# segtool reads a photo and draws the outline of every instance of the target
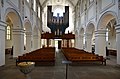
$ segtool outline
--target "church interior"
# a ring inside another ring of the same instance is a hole
[[[120,79],[120,0],[0,0],[0,79]]]

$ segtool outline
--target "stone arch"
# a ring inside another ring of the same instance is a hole
[[[86,29],[86,33],[92,34],[93,32],[94,30],[95,32],[95,24],[91,22],[90,21],[87,25]]]
[[[116,13],[111,11],[108,11],[106,12],[101,16],[97,26],[97,30],[100,29],[106,29],[106,27],[105,27],[108,23],[109,21],[115,18],[117,23],[118,21],[117,14]]]
[[[10,17],[8,18],[12,19],[13,25],[14,23],[13,28],[16,28],[23,29],[22,19],[21,18],[18,12],[13,8],[7,8],[5,12],[5,16],[4,14],[5,18],[4,20],[6,21],[6,17]],[[16,25],[17,25],[17,26],[16,27]]]
[[[94,49],[95,35],[95,24],[92,23],[94,22],[89,22],[86,28],[85,35],[85,44],[86,42],[85,46],[86,45],[85,49],[87,50],[85,51],[91,52],[95,52],[91,50]]]
[[[33,33],[33,50],[39,49],[38,48],[38,30],[36,26],[34,26]]]
[[[79,33],[79,47],[80,49],[84,49],[84,42],[85,44],[84,40],[85,42],[84,37],[84,28],[82,28],[84,27],[80,28]]]
[[[13,53],[13,57],[17,57],[22,55],[23,53],[24,55],[24,31],[23,27],[22,20],[18,12],[13,8],[7,8],[5,12],[5,16],[4,14],[5,18],[4,17],[5,23],[8,18],[9,18],[12,24],[12,28],[13,26],[12,31],[12,47],[10,47],[14,50],[10,53]]]
[[[24,40],[25,49],[26,51],[24,52],[28,52],[27,53],[31,51],[32,47],[31,44],[32,46],[32,41],[31,43],[32,39],[32,30],[31,23],[27,18],[24,22],[25,33]]]
[[[111,11],[106,11],[108,12],[103,13],[100,18],[98,22],[97,29],[95,32],[95,37],[96,35],[95,40],[95,53],[103,56],[106,57],[107,53],[106,51],[107,43],[106,39],[107,27],[110,21],[114,19],[116,22],[117,24],[118,20],[117,15],[115,12]],[[113,39],[115,40],[114,43],[116,43],[116,37]],[[102,42],[97,42],[100,41]]]
[[[75,32],[75,47],[78,48],[78,41],[79,43],[78,38],[79,34],[77,29]]]
[[[79,35],[84,35],[84,28],[80,28]]]
[[[31,23],[27,18],[24,22],[24,27],[27,32],[32,32],[32,28]]]

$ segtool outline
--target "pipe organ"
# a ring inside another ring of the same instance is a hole
[[[65,31],[68,26],[69,28],[69,6],[65,6],[65,13],[63,13],[63,16],[59,16],[59,12],[57,15],[58,16],[53,16],[52,7],[53,6],[48,6],[47,9],[47,26],[52,30],[50,31],[56,35],[57,36],[61,36],[59,35],[65,34]]]

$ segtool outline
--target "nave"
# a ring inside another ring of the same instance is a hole
[[[106,66],[102,65],[85,65],[73,66],[69,66],[68,69],[68,79],[120,79],[120,66],[117,66],[115,62],[116,62],[115,56],[111,56],[111,55],[107,58],[111,58],[107,60],[107,64]],[[30,74],[31,78],[34,79],[65,79],[66,73],[65,75],[66,65],[61,62],[64,60],[65,60],[65,58],[61,52],[61,51],[57,50],[59,51],[56,51],[56,59],[55,66],[36,66],[32,72]],[[16,67],[15,63],[15,59],[12,59],[10,55],[8,54],[6,54],[6,65],[1,67],[0,68],[0,79],[25,79],[24,74],[20,72],[18,68]]]

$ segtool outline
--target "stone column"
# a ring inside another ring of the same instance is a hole
[[[85,50],[88,52],[92,52],[92,34],[90,34],[86,33],[85,36]]]
[[[106,57],[106,30],[104,29],[102,29],[95,32],[95,54],[97,54],[101,56]]]
[[[33,42],[34,40],[33,45],[33,50],[39,49],[38,48],[38,35],[34,35],[33,38]]]
[[[84,36],[83,35],[79,35],[79,49],[83,49],[83,38]]]
[[[69,43],[69,47],[72,47],[72,43],[70,38]]]
[[[67,46],[69,49],[69,39],[67,39]]]
[[[55,41],[56,40],[52,39],[52,47],[55,47]]]
[[[47,47],[49,47],[49,39],[47,39]]]
[[[62,47],[64,47],[64,38],[62,41]]]
[[[120,24],[115,27],[116,31],[116,43],[117,47],[116,45],[117,49],[117,64],[119,64],[120,66]]]
[[[22,29],[13,29],[13,57],[17,57],[23,55],[24,53],[24,30]]]
[[[4,22],[0,21],[0,66],[5,65],[5,27],[7,27],[7,26]]]
[[[32,39],[32,33],[30,32],[26,32],[26,51],[27,53],[31,51],[32,45],[31,46],[32,41],[31,43]]]
[[[79,40],[77,35],[75,38],[75,48],[79,48],[78,43],[79,45],[78,40]]]
[[[41,35],[38,35],[38,48],[41,48]]]

